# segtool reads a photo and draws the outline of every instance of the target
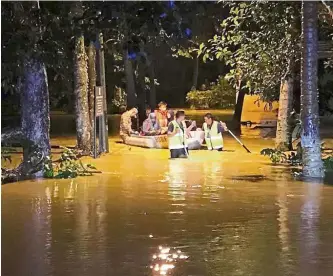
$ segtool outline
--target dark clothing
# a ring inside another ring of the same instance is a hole
[[[173,124],[169,124],[168,127],[168,132],[173,132],[174,130],[174,125]],[[184,131],[184,128],[182,123],[178,124],[181,130]]]
[[[186,156],[189,155],[189,151],[187,147],[186,149],[187,153],[187,155],[184,148],[180,149],[170,149],[170,153],[172,159],[173,158],[188,157]]]

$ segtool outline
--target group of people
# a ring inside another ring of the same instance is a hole
[[[120,136],[125,144],[128,136],[135,135],[149,136],[160,135],[167,134],[171,158],[187,158],[189,154],[187,140],[190,135],[190,131],[195,130],[196,128],[196,122],[187,120],[185,118],[185,112],[181,110],[177,111],[175,115],[172,110],[168,110],[166,102],[160,102],[157,109],[152,112],[150,108],[146,108],[146,118],[144,121],[140,131],[132,129],[132,118],[137,118],[138,111],[135,107],[122,114],[120,124]],[[222,132],[228,130],[226,124],[222,122],[215,121],[211,113],[204,114],[204,121],[202,129],[204,131],[206,144],[208,149],[222,151],[223,149],[223,141]]]

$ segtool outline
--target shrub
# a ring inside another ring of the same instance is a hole
[[[191,108],[196,109],[224,108],[232,108],[235,103],[235,91],[225,78],[220,76],[217,80],[216,83],[212,83],[208,90],[204,91],[192,90],[187,93],[186,100],[190,105]]]
[[[126,111],[127,105],[127,95],[124,89],[121,88],[116,86],[114,92],[114,98],[112,99],[111,108],[111,113],[121,113],[125,111]]]

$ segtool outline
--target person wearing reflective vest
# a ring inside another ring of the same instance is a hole
[[[177,111],[175,120],[173,120],[169,123],[168,128],[168,140],[171,158],[187,158],[189,153],[188,150],[187,138],[188,132],[188,128],[187,130],[185,123],[184,125],[185,116],[185,112],[183,111]],[[195,123],[194,121],[193,126]]]
[[[227,130],[225,123],[215,121],[211,113],[207,113],[204,117],[204,121],[203,128],[205,135],[205,140],[208,150],[215,150],[222,151],[223,149],[223,141],[222,132]]]

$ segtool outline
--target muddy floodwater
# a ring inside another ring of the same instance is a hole
[[[273,141],[269,139],[243,138],[253,153],[249,154],[230,137],[225,135],[225,152],[191,151],[189,160],[169,160],[168,150],[151,150],[131,147],[116,143],[117,139],[110,139],[112,153],[93,162],[103,173],[98,175],[70,180],[44,180],[15,183],[2,186],[2,275],[15,276],[46,276],[50,275],[68,276],[113,275],[117,276],[164,275],[254,275],[273,276],[277,275],[326,276],[333,275],[333,186],[314,182],[308,183],[294,180],[288,168],[270,165],[269,160],[259,155],[260,149],[273,146]],[[69,140],[55,139],[53,143],[75,143]]]

